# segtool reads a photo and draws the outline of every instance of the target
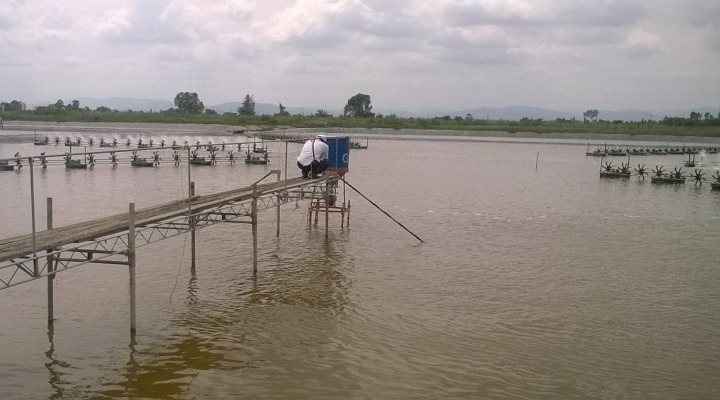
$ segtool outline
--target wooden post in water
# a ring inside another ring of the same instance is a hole
[[[194,182],[191,181],[191,155],[190,146],[187,147],[188,175],[188,222],[191,234],[191,270],[194,271],[195,267],[195,228],[194,219],[192,216],[192,198],[194,195]]]
[[[288,140],[286,140],[285,143],[285,172],[286,186],[286,190],[287,188],[288,170]]]
[[[136,259],[135,236],[135,204],[130,202],[129,211],[128,254],[130,299],[130,321],[131,335],[134,336],[136,332],[136,281],[135,277]]]
[[[325,236],[326,242],[329,238],[329,207],[330,193],[329,176],[326,172],[325,183]]]
[[[257,234],[258,210],[258,206],[257,183],[252,186],[253,190],[253,194],[251,212],[252,233],[253,247],[253,274],[257,273],[258,246]]]
[[[48,255],[46,258],[47,270],[48,272],[47,279],[48,323],[52,323],[54,319],[54,289],[53,284],[55,275],[54,274],[53,256],[49,254],[54,250],[52,249],[47,249],[46,252]],[[48,197],[47,200],[47,230],[51,230],[53,227],[53,221],[52,198]]]
[[[196,264],[196,224],[195,218],[192,214],[192,211],[190,201],[189,202],[189,221],[191,233],[191,269],[195,270]],[[195,195],[195,183],[190,181],[189,191],[189,195],[190,199]]]
[[[281,187],[281,171],[276,169],[278,188],[277,198],[276,219],[276,237],[280,236],[281,208],[280,209],[281,201],[281,195],[280,191]]]
[[[33,156],[29,157],[30,175],[31,203],[31,210],[32,232],[33,265],[34,270],[33,271],[35,277],[39,277],[40,272],[39,267],[39,261],[37,257],[36,236],[36,226],[35,203],[34,174],[34,169]]]

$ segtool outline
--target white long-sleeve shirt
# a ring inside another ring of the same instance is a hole
[[[320,161],[328,159],[329,155],[328,156],[329,149],[328,145],[320,140],[315,139],[306,141],[297,159],[298,162],[303,165],[306,166],[310,165],[313,159],[313,146],[314,150],[315,160]]]

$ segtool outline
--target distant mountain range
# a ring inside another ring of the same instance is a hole
[[[399,110],[384,110],[375,106],[373,110],[376,114],[393,115],[404,118],[430,118],[447,116],[464,118],[469,115],[476,119],[499,120],[520,120],[524,118],[548,120],[563,119],[572,119],[583,120],[583,110],[566,111],[524,106],[512,107],[486,107],[458,110],[443,110],[437,109],[418,112],[410,112]],[[89,108],[93,110],[102,106],[121,111],[143,111],[147,112],[167,110],[176,106],[170,101],[154,99],[120,98],[79,98],[80,106]],[[692,110],[702,115],[709,113],[717,117],[720,109],[707,107],[702,107],[697,109],[687,110],[673,110],[661,111],[639,110],[599,110],[599,119],[611,121],[617,120],[626,121],[659,120],[665,117],[689,117]],[[236,113],[242,102],[227,102],[214,105],[206,105],[206,109],[212,109],[221,114],[229,112]],[[256,112],[260,115],[273,115],[279,112],[279,104],[256,103]],[[320,108],[295,107],[287,106],[286,111],[293,115],[297,114],[314,115]],[[334,110],[324,109],[327,113],[337,116],[343,113],[341,109]],[[54,102],[49,102],[41,105],[54,104]]]

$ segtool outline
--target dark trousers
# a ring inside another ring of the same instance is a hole
[[[323,172],[328,168],[328,164],[327,160],[319,161],[313,160],[310,165],[304,166],[299,162],[297,162],[298,167],[301,169],[303,177],[308,177],[311,172],[313,176],[319,174]]]

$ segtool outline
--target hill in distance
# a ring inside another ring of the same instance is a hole
[[[93,110],[97,109],[99,107],[107,107],[113,110],[124,111],[132,110],[133,111],[142,111],[146,112],[167,110],[175,107],[174,102],[170,101],[155,99],[121,98],[114,98],[104,98],[100,99],[96,98],[79,98],[80,106],[81,108],[87,107]]]

